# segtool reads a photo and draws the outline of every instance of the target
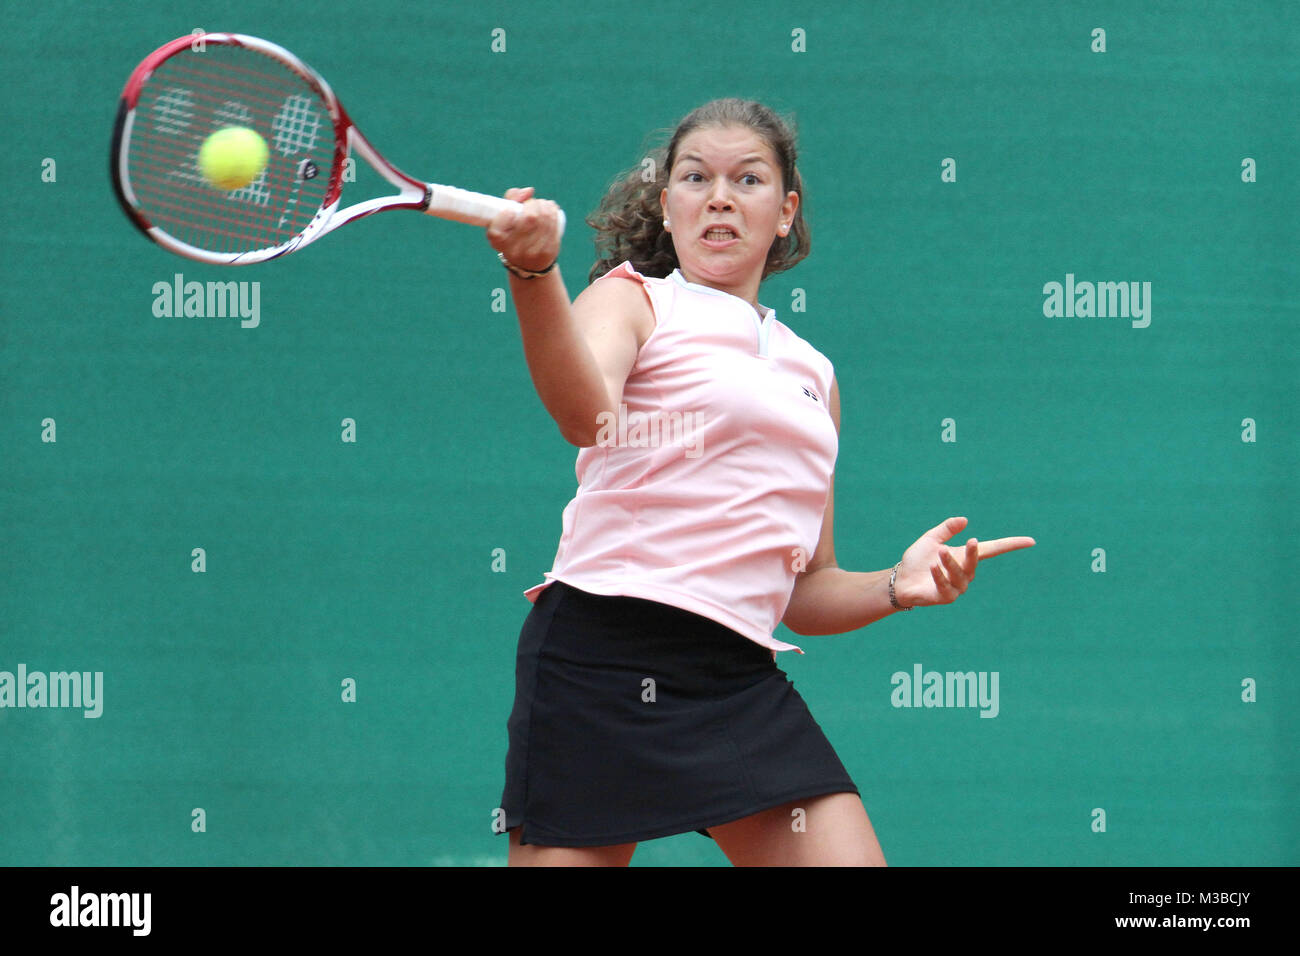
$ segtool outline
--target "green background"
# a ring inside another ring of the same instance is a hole
[[[855,779],[891,865],[1270,865],[1298,863],[1296,746],[1297,204],[1299,7],[1285,3],[604,4],[264,3],[81,4],[64,1],[12,11],[0,39],[6,218],[0,237],[0,669],[103,671],[104,711],[0,709],[0,863],[8,865],[459,865],[504,863],[507,842],[490,831],[501,791],[516,638],[530,605],[521,595],[552,563],[575,460],[531,388],[514,315],[491,310],[505,277],[480,229],[402,213],[371,217],[280,261],[232,271],[173,257],[139,236],[116,205],[107,174],[110,132],[123,82],[148,51],[195,28],[251,33],[284,45],[322,73],[378,150],[410,174],[489,193],[531,184],[570,214],[561,265],[571,296],[583,289],[593,254],[587,216],[610,180],[695,105],[724,94],[758,98],[797,121],[814,255],[765,284],[761,300],[835,363],[844,409],[835,503],[838,563],[851,571],[889,568],[919,535],[953,514],[972,522],[956,540],[1032,534],[1038,546],[989,561],[956,604],[894,616],[851,635],[797,639],[808,654],[780,658]],[[920,662],[926,669],[999,671],[1002,711],[892,708],[890,675]],[[183,277],[260,282],[261,322],[153,316],[153,283]],[[1151,282],[1152,322],[1043,316],[1043,284],[1076,280]],[[691,834],[641,844],[633,864],[726,865],[713,841]],[[357,702],[340,702],[340,681],[357,680]],[[340,441],[342,419],[356,419],[358,442]],[[1258,681],[1258,702],[1241,701],[1243,679]],[[1258,182],[1242,182],[1243,158],[1258,163]],[[57,443],[41,441],[43,419],[57,421]],[[207,832],[191,832],[194,807],[206,810]],[[207,550],[206,573],[189,568],[196,547]],[[1106,53],[1091,52],[1093,29],[1106,30]]]

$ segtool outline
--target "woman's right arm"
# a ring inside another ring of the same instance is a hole
[[[579,447],[595,445],[602,412],[616,415],[625,384],[642,343],[654,324],[648,299],[639,283],[613,280],[589,285],[571,305],[558,268],[535,279],[521,279],[508,272],[511,293],[519,320],[525,356],[536,391],[566,440]],[[543,269],[559,255],[554,203],[535,201],[526,204],[512,221],[507,213],[498,217],[488,229],[489,242],[512,263],[529,270]],[[526,201],[532,194],[531,188],[507,191],[506,198]]]

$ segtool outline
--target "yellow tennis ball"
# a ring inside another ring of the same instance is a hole
[[[257,132],[249,128],[231,126],[214,132],[203,143],[198,156],[199,169],[206,180],[215,187],[225,190],[236,190],[247,186],[259,175],[266,164],[269,152],[266,142]]]

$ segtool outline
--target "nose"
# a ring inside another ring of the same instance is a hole
[[[711,192],[708,203],[709,209],[715,211],[731,210],[733,208],[732,203],[728,190],[728,185],[725,179],[719,178],[718,183]]]

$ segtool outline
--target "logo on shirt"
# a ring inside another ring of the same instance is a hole
[[[817,394],[806,386],[802,386],[802,390],[805,395],[809,397],[815,401],[820,403],[820,399]]]

